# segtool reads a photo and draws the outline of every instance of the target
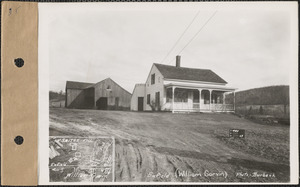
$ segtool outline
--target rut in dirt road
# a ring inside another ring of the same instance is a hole
[[[265,162],[261,162],[254,160],[250,160],[231,157],[223,158],[225,157],[207,154],[194,151],[185,151],[172,148],[148,146],[144,146],[135,141],[121,140],[116,140],[116,169],[115,181],[142,181],[165,182],[195,182],[199,181],[204,182],[216,181],[220,182],[233,181],[238,181],[241,179],[236,179],[234,172],[240,168],[245,168],[250,171],[262,171],[276,174],[277,180],[286,180],[286,177],[281,174],[288,172],[289,167],[285,165]],[[206,176],[203,173],[207,170],[215,170],[214,168],[218,168],[217,170],[223,170],[228,172],[226,177]],[[191,175],[181,176],[179,171],[184,171],[191,174],[195,174],[196,177]]]

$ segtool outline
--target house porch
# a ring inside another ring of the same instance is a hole
[[[200,87],[196,88],[192,87],[176,86],[171,85],[169,86],[165,86],[165,100],[163,108],[164,110],[168,110],[173,112],[233,112],[235,109],[234,103],[235,99],[234,100],[235,94],[234,89],[226,88],[218,87],[220,88],[204,87]]]

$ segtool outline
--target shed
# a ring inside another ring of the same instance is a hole
[[[131,100],[131,108],[129,108],[133,111],[142,111],[144,110],[144,106],[146,103],[144,102],[146,102],[144,97],[145,95],[145,84],[136,84],[134,88]]]

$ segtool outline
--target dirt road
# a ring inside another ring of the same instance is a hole
[[[257,124],[230,114],[182,114],[160,113],[144,113],[116,111],[82,110],[60,109],[50,108],[50,136],[61,136],[71,135],[82,136],[114,136],[116,141],[115,168],[115,181],[135,181],[144,182],[148,181],[175,182],[179,181],[190,182],[282,182],[289,181],[289,126],[272,126]],[[228,137],[228,132],[230,128],[246,129],[246,139],[233,139]]]

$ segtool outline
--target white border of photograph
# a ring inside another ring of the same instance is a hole
[[[39,68],[39,127],[39,139],[38,143],[39,153],[39,168],[38,173],[39,179],[38,184],[41,185],[119,185],[141,184],[146,185],[178,184],[182,185],[187,184],[203,184],[207,185],[214,184],[229,184],[233,185],[250,184],[257,184],[261,185],[268,184],[298,184],[299,177],[298,158],[299,158],[298,151],[298,6],[297,2],[216,2],[195,2],[157,3],[153,2],[149,3],[144,2],[140,3],[128,3],[130,2],[120,3],[115,2],[107,3],[102,3],[39,3],[39,36],[38,40],[39,52],[38,56]],[[184,182],[180,183],[174,182],[125,182],[91,183],[54,183],[49,182],[49,172],[48,168],[49,156],[48,150],[49,144],[49,57],[48,48],[49,24],[60,11],[65,11],[74,12],[84,10],[133,10],[137,9],[142,10],[150,10],[152,9],[168,11],[172,10],[197,10],[201,9],[210,10],[227,11],[240,9],[249,10],[282,10],[290,12],[291,34],[291,47],[290,82],[290,127],[290,183],[219,183],[215,182],[207,183],[190,183]]]

